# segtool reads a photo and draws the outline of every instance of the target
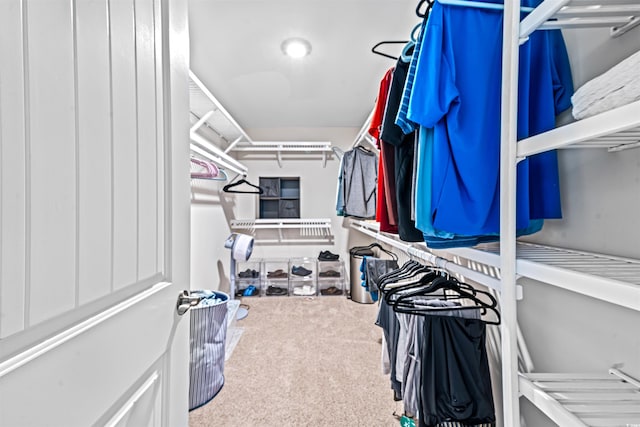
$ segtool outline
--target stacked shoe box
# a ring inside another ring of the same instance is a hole
[[[316,273],[317,268],[316,260],[312,258],[291,258],[289,261],[289,291],[292,296],[313,296],[317,295]]]
[[[338,258],[340,257],[327,251],[320,253],[317,264],[318,266],[318,278],[317,282],[319,295],[324,296],[330,296],[345,295],[345,271],[344,262]]]
[[[236,287],[235,297],[240,297],[244,296],[248,297],[261,295],[262,282],[261,281],[261,268],[262,264],[261,260],[252,260],[250,261],[242,262],[238,261],[236,268],[236,275],[235,279]]]
[[[263,295],[270,296],[287,296],[289,293],[289,279],[290,271],[288,259],[271,259],[267,260],[263,260],[262,265]]]

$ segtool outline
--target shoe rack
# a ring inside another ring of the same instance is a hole
[[[337,296],[346,295],[346,272],[343,260],[322,260],[311,258],[298,257],[300,258],[259,259],[238,263],[236,278],[237,289],[235,297],[279,296],[300,296],[304,297],[321,296]]]

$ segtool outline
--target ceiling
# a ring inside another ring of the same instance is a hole
[[[421,20],[415,15],[416,0],[200,0],[189,0],[191,55],[191,69],[251,137],[251,129],[270,129],[274,139],[290,137],[292,128],[361,127],[374,105],[379,83],[384,73],[396,61],[370,52],[373,45],[384,40],[408,40],[412,29]],[[312,53],[299,61],[286,57],[280,49],[282,41],[290,37],[302,37],[312,44]],[[396,57],[402,49],[402,44],[385,46],[384,51]]]

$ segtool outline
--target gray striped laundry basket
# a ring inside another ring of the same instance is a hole
[[[224,370],[226,331],[227,327],[227,303],[230,298],[227,294],[215,291],[215,296],[219,301],[212,304],[204,300],[190,310],[191,315],[190,330],[190,374],[189,397],[189,410],[194,409],[207,403],[220,391],[224,383]],[[198,290],[191,293],[198,295]],[[212,291],[206,291],[210,296]]]

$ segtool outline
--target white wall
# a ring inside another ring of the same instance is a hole
[[[333,241],[314,242],[308,244],[274,243],[260,243],[260,237],[271,239],[276,236],[266,231],[258,232],[251,260],[263,258],[317,257],[320,251],[327,250],[339,254],[346,261],[348,253],[348,229],[342,217],[336,216],[335,209],[337,178],[340,163],[338,157],[331,155],[324,168],[321,155],[283,155],[282,167],[279,166],[274,152],[260,156],[250,155],[237,158],[250,169],[246,180],[257,185],[260,177],[286,176],[300,177],[301,194],[300,199],[301,218],[328,218],[332,220]],[[191,233],[192,245],[192,289],[217,289],[228,292],[230,255],[229,250],[224,248],[224,241],[231,234],[229,219],[256,219],[259,211],[257,195],[225,193],[221,190],[225,184],[211,181],[193,180],[192,185],[192,198],[191,211],[192,229]],[[351,128],[323,128],[319,129],[286,129],[286,140],[313,141],[329,141],[345,150],[349,149],[359,129]],[[274,133],[268,129],[249,129],[248,133],[255,141],[272,141]],[[276,130],[281,136],[283,130]]]
[[[602,373],[615,364],[623,364],[622,370],[640,379],[640,339],[636,330],[640,320],[640,313],[527,279],[524,284],[524,298],[518,305],[519,321],[538,372],[591,372]],[[563,212],[563,220],[547,221],[542,231],[526,240],[551,245],[640,259],[640,225],[637,213],[640,208],[640,149],[609,153],[603,149],[572,149],[561,151],[559,155]],[[609,38],[608,29],[564,31],[576,88],[634,52],[640,50],[640,27],[616,39]],[[528,426],[555,426],[525,399],[521,399],[523,412]]]

